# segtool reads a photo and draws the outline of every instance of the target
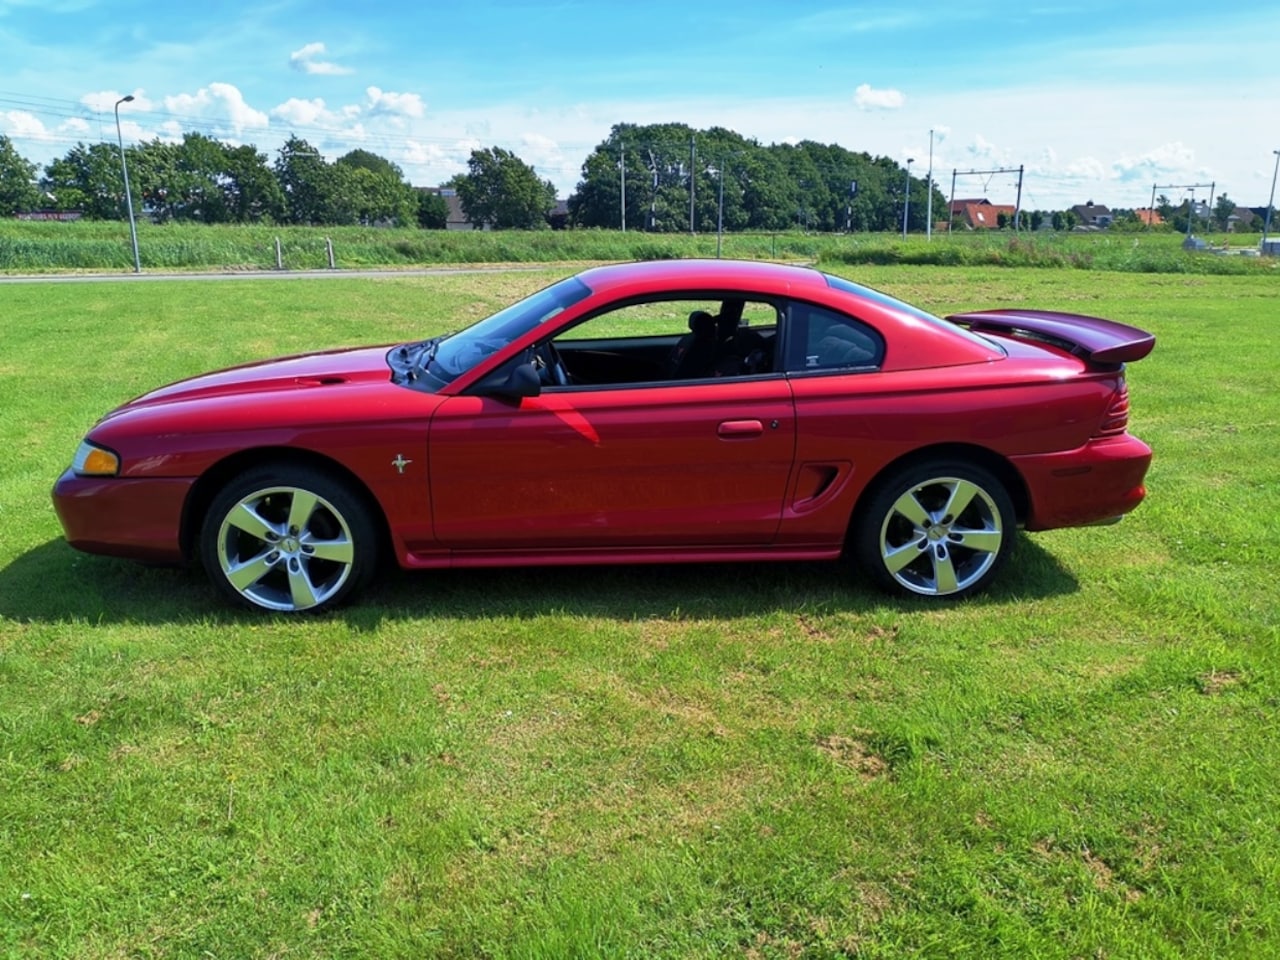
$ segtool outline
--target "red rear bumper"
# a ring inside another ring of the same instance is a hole
[[[52,493],[53,503],[68,542],[72,547],[87,552],[156,563],[179,563],[184,560],[180,540],[183,507],[194,480],[190,478],[129,479],[121,478],[81,477],[68,470],[56,482]]]
[[[1012,458],[1013,462],[1026,481],[1030,503],[1025,526],[1029,531],[1094,524],[1117,519],[1134,509],[1145,496],[1144,479],[1152,458],[1152,449],[1135,437],[1126,434],[1118,437],[1092,441],[1081,448],[1068,452]]]

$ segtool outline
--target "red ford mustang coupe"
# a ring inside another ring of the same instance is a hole
[[[1016,531],[1113,522],[1141,502],[1151,449],[1127,432],[1129,405],[1123,365],[1148,355],[1155,339],[1139,329],[1096,318],[1049,312],[1000,310],[939,318],[863,286],[810,269],[748,262],[680,261],[606,266],[565,279],[460,332],[403,345],[336,350],[245,365],[161,387],[110,412],[90,431],[52,493],[67,539],[77,549],[150,562],[201,561],[218,589],[234,602],[273,611],[318,611],[340,604],[369,582],[387,555],[406,568],[555,564],[853,559],[870,578],[891,591],[940,598],[964,597],[990,584],[1011,552]]]

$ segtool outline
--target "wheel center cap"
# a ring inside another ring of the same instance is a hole
[[[282,544],[283,551],[289,553],[296,553],[299,548],[299,544],[298,540],[292,537],[289,537],[284,540]]]
[[[928,537],[931,542],[936,542],[947,538],[948,534],[948,529],[944,525],[936,524],[928,529]]]

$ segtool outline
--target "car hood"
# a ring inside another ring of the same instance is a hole
[[[335,350],[291,356],[250,363],[193,377],[157,389],[132,400],[121,409],[237,395],[294,391],[322,386],[332,388],[347,384],[390,382],[390,369],[386,360],[389,345]]]

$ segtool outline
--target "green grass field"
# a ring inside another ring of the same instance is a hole
[[[400,269],[440,264],[590,262],[725,255],[743,259],[801,260],[849,266],[915,265],[1062,268],[1119,272],[1251,275],[1275,274],[1276,259],[1182,251],[1182,235],[1168,230],[1060,234],[996,231],[902,238],[896,233],[813,234],[793,230],[770,233],[728,233],[718,240],[713,225],[704,225],[698,235],[602,230],[460,232],[433,230],[350,227],[221,226],[138,223],[140,257],[144,272],[275,271],[278,251],[283,270],[326,269],[330,244],[338,269],[380,266]],[[0,220],[0,273],[36,274],[75,271],[131,272],[133,261],[128,224],[120,221],[28,222]],[[1259,235],[1208,235],[1213,245],[1238,252],[1258,249]]]
[[[1156,353],[1130,368],[1134,430],[1156,449],[1147,502],[1119,526],[1028,536],[996,592],[954,607],[885,599],[836,564],[389,573],[357,606],[318,620],[244,614],[222,607],[200,575],[78,555],[61,541],[48,489],[97,415],[144,389],[215,366],[303,349],[421,337],[463,324],[565,272],[367,280],[1,285],[0,440],[0,956],[90,958],[747,957],[1262,958],[1280,953],[1280,523],[1275,273],[1225,277],[895,265],[848,274],[937,311],[1017,304],[1097,313],[1154,330]]]

